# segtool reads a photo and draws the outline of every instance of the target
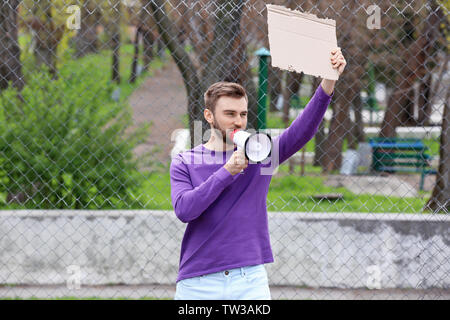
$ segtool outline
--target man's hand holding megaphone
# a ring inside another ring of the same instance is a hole
[[[229,139],[237,146],[237,149],[227,163],[227,170],[233,175],[238,172],[243,173],[243,171],[248,165],[249,160],[255,163],[260,163],[270,155],[272,147],[271,137],[265,133],[257,131],[253,133],[238,129],[234,129],[229,135]],[[242,169],[236,172],[240,168]]]
[[[226,170],[230,172],[233,176],[238,173],[239,173],[243,170],[248,167],[248,160],[245,156],[244,150],[243,149],[239,149],[235,151],[234,152],[228,161],[224,166]]]

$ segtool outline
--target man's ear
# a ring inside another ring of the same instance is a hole
[[[210,109],[205,108],[204,111],[204,117],[208,123],[212,124],[214,122],[214,118],[213,118],[214,116]]]

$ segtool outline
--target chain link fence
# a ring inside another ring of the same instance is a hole
[[[248,93],[248,129],[264,130],[275,138],[303,111],[320,82],[320,78],[271,67],[267,28],[267,2],[235,0],[200,1],[176,0],[78,0],[7,0],[0,3],[0,231],[0,297],[86,297],[173,298],[181,244],[186,225],[176,219],[171,202],[169,168],[173,156],[208,140],[209,125],[203,116],[203,94],[212,83],[223,80],[241,83]],[[266,201],[275,263],[267,265],[273,299],[446,299],[450,298],[449,224],[450,192],[449,73],[448,69],[449,7],[448,1],[270,1],[275,4],[336,20],[337,41],[348,63],[336,85],[333,99],[314,138],[275,171]],[[262,48],[268,49],[267,55],[255,53]],[[267,75],[260,67],[267,62]]]

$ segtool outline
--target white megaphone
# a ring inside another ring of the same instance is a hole
[[[230,135],[231,140],[237,145],[238,149],[243,149],[245,155],[248,160],[256,163],[260,163],[264,160],[270,156],[272,148],[272,140],[269,134],[257,131],[255,133],[251,133],[241,130],[235,129]]]

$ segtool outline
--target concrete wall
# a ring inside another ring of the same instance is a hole
[[[414,214],[309,213],[288,212],[269,212],[272,246],[276,262],[267,265],[271,285],[292,285],[312,287],[329,287],[352,288],[368,287],[377,288],[441,288],[450,289],[450,215]],[[0,211],[0,283],[17,284],[51,284],[78,283],[82,285],[124,283],[129,284],[174,284],[177,273],[180,245],[185,225],[178,221],[172,211],[30,211]]]

